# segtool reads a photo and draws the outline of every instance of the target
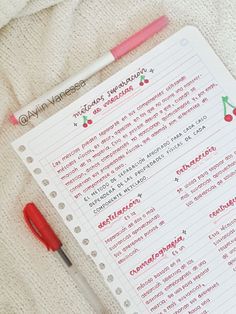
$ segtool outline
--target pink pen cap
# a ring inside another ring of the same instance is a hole
[[[11,124],[15,125],[18,124],[18,121],[14,115],[15,114],[11,114],[9,117],[9,122],[10,120]]]
[[[121,58],[124,55],[130,51],[134,49],[140,45],[148,39],[168,25],[169,21],[167,17],[165,16],[161,16],[161,17],[155,20],[151,23],[121,43],[112,49],[111,50],[112,55],[113,55],[116,60]]]

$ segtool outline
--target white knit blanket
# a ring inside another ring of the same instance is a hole
[[[40,208],[61,238],[67,251],[98,294],[110,313],[123,313],[105,285],[94,264],[84,253],[21,162],[16,156],[10,145],[11,141],[30,129],[30,125],[23,127],[15,127],[9,124],[8,114],[17,110],[57,84],[78,71],[112,47],[159,16],[165,14],[171,19],[169,27],[118,62],[113,64],[90,79],[84,88],[78,91],[76,98],[117,71],[187,24],[193,24],[199,28],[230,71],[236,78],[236,0],[89,0],[60,0],[0,0],[0,122],[1,126],[0,137],[0,273],[0,314],[25,313],[51,313],[92,313],[91,309],[78,288],[67,274],[54,254],[47,252],[27,230],[22,217],[22,208],[28,201],[34,201]],[[43,114],[48,116],[62,108],[66,104],[59,104]]]

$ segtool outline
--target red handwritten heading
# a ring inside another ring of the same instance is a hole
[[[183,166],[175,172],[179,175],[180,175],[191,168],[192,166],[196,165],[201,161],[204,159],[213,152],[217,151],[216,150],[216,147],[212,146],[213,147],[208,147],[205,151],[196,157],[188,163],[183,165]]]
[[[218,215],[226,210],[231,207],[236,205],[236,197],[232,198],[234,199],[231,199],[226,203],[219,206],[218,209],[210,213],[209,216],[210,218],[214,218],[218,216]]]
[[[101,229],[105,227],[106,225],[110,224],[121,216],[125,214],[125,212],[126,212],[137,204],[141,202],[141,199],[139,198],[135,198],[137,199],[132,200],[126,205],[120,209],[116,211],[112,214],[110,215],[98,225],[98,228]]]
[[[168,252],[171,248],[175,248],[180,241],[181,243],[184,239],[185,238],[181,235],[180,235],[171,242],[167,244],[167,245],[163,247],[157,252],[151,255],[148,259],[143,262],[138,266],[130,271],[130,275],[133,276],[136,274],[137,274],[146,267],[153,263],[154,262],[160,257],[163,257],[165,252]]]
[[[92,102],[84,104],[77,112],[73,113],[73,117],[76,118],[86,114],[87,113],[93,108],[97,105],[101,106],[101,104],[105,102],[105,107],[106,107],[111,103],[115,101],[123,96],[128,92],[132,91],[133,89],[131,83],[142,75],[146,72],[147,72],[147,69],[143,68],[137,71],[117,84],[117,85],[112,87],[111,89],[100,95],[95,99],[94,98]],[[119,92],[118,97],[117,99],[116,95],[117,92]],[[124,89],[123,91],[124,87],[126,87],[125,90]]]

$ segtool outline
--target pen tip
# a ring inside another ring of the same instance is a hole
[[[61,257],[68,267],[71,267],[72,265],[72,263],[68,257],[62,249],[61,248],[57,250],[57,251]]]

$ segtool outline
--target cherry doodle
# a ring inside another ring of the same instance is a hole
[[[90,118],[89,120],[87,116],[83,116],[83,127],[86,128],[87,128],[89,124],[90,126],[93,122]]]
[[[143,75],[142,76],[141,74],[140,79],[139,85],[142,86],[145,84],[149,83],[149,80],[144,78],[146,77]]]
[[[233,118],[234,117],[230,114],[227,114],[227,106],[231,107],[232,109],[233,107],[233,115],[236,116],[236,107],[230,103],[229,104],[228,97],[229,96],[223,96],[222,99],[224,110],[224,120],[227,122],[232,122]]]

